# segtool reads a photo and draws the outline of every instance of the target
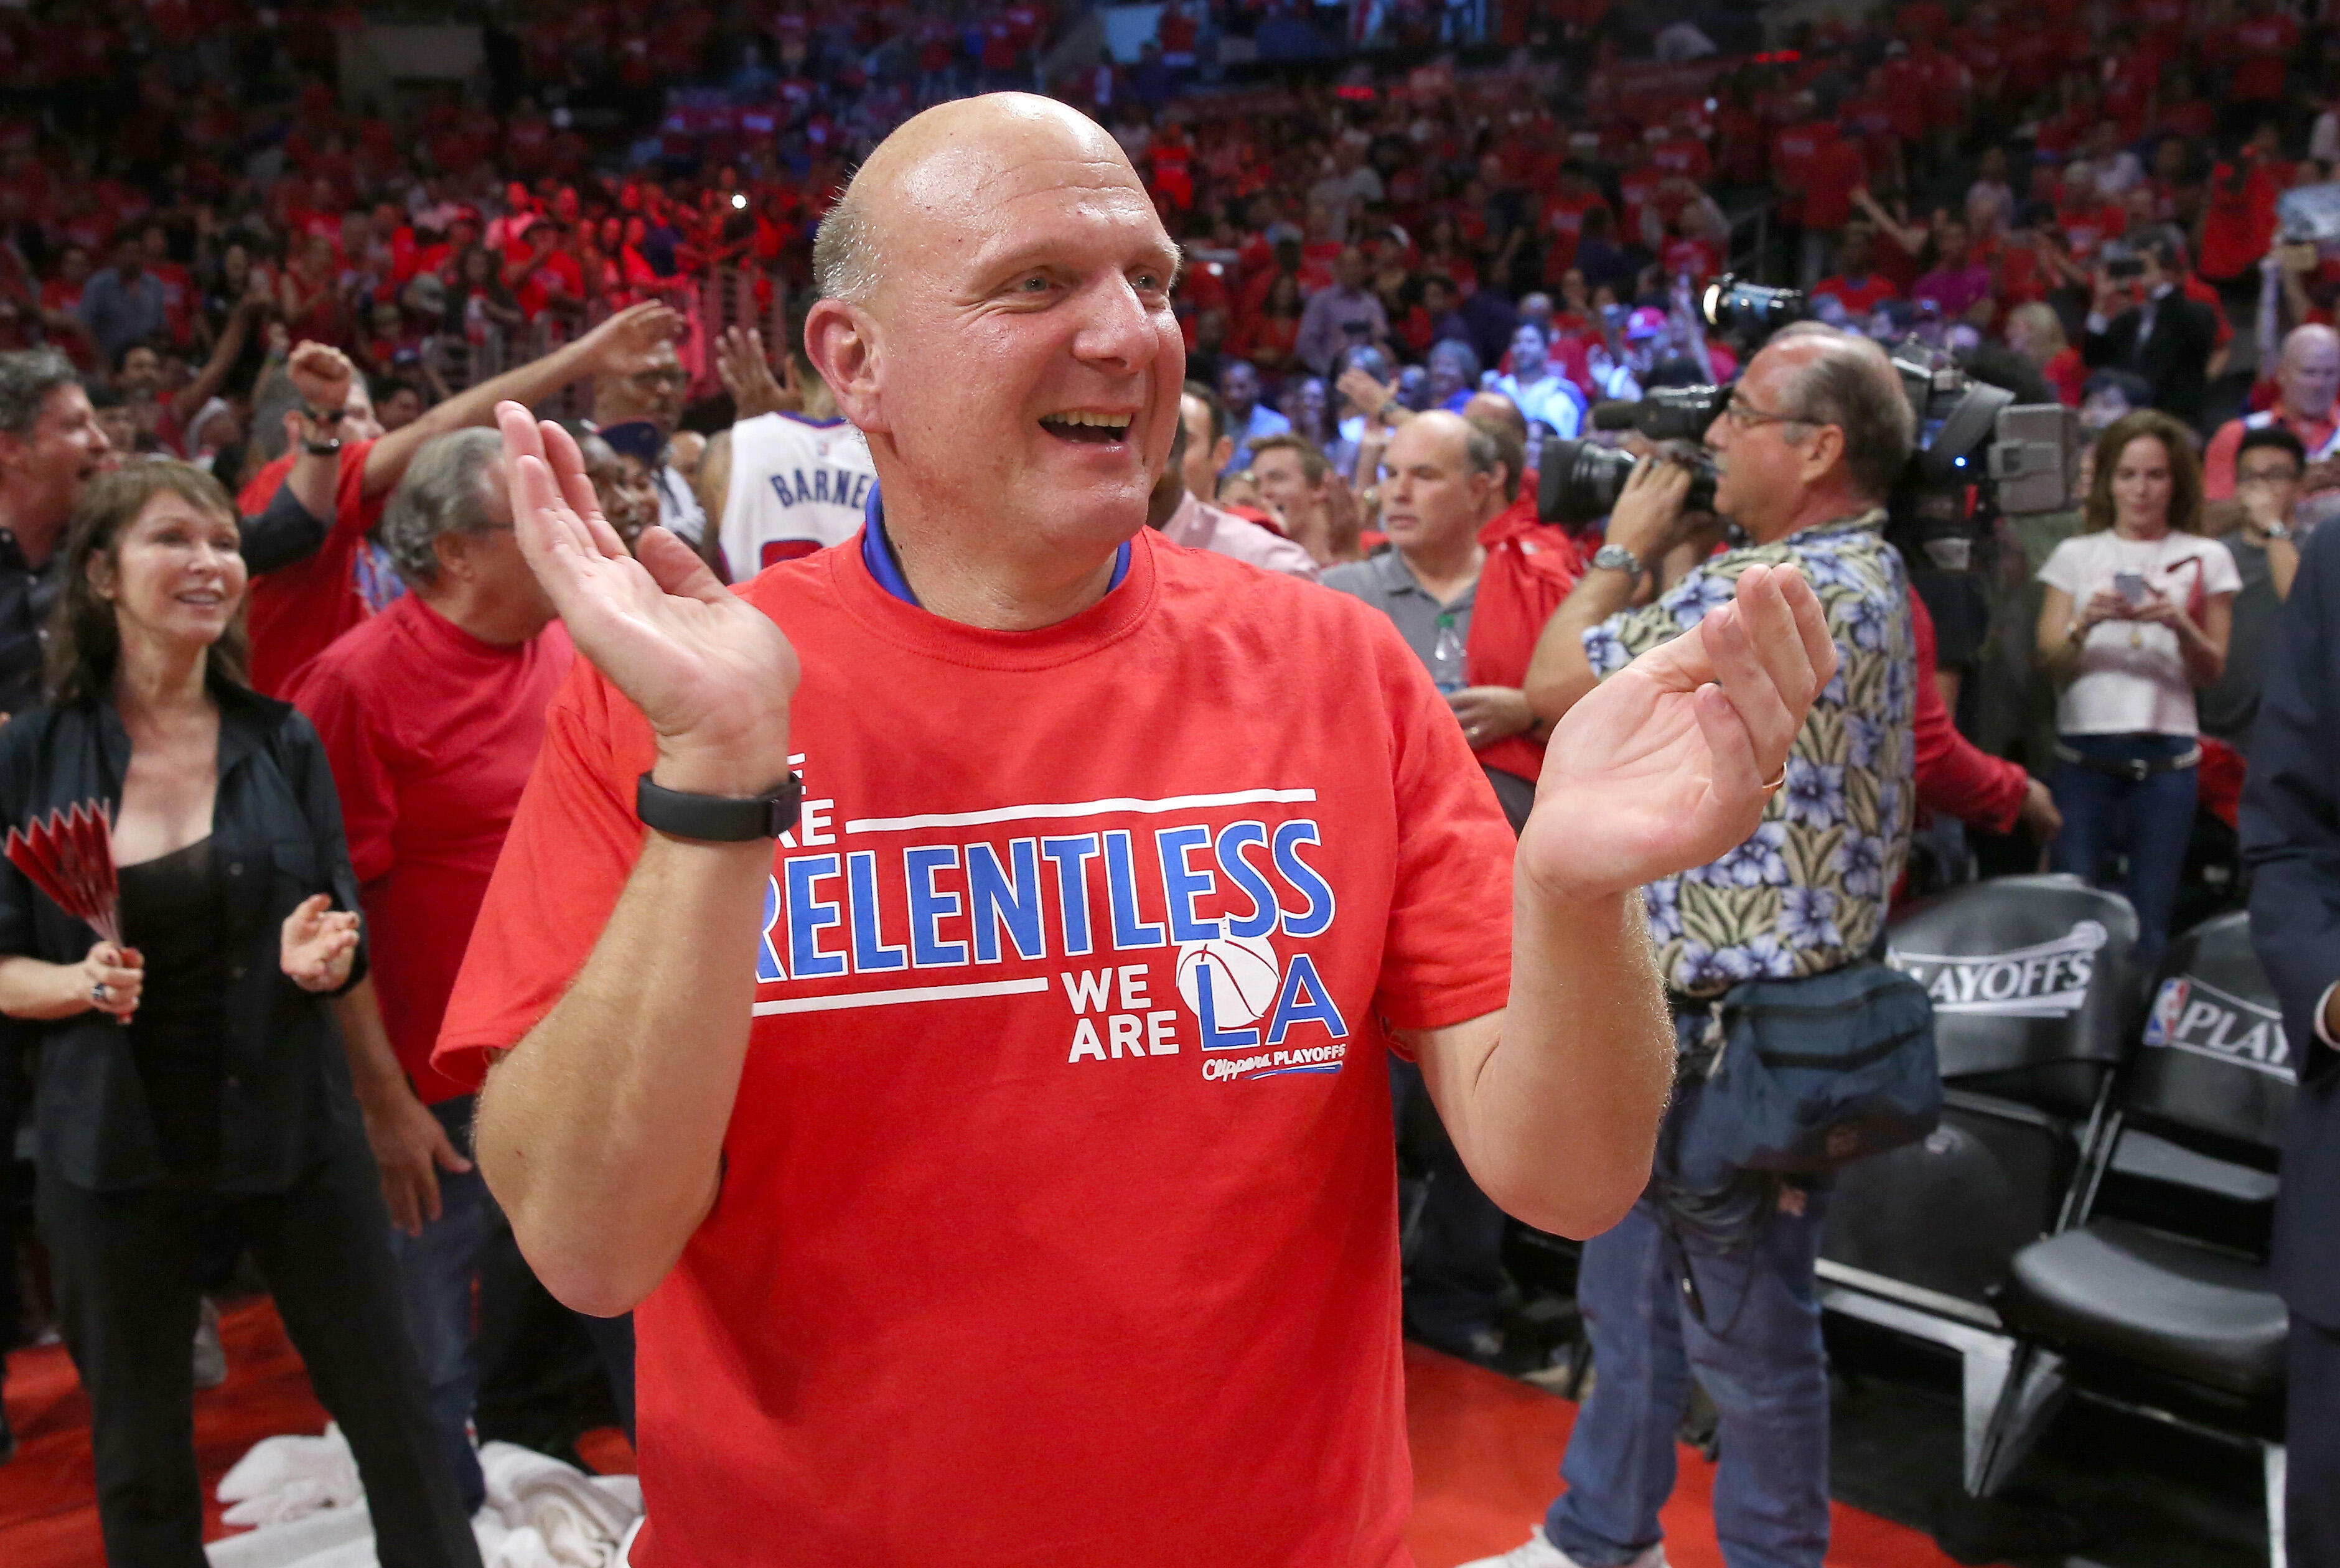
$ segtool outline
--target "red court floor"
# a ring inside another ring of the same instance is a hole
[[[1408,1537],[1422,1568],[1443,1568],[1517,1544],[1549,1501],[1575,1407],[1535,1387],[1409,1345],[1408,1411],[1417,1482],[1417,1508]],[[6,1408],[23,1447],[16,1461],[0,1469],[0,1563],[10,1568],[98,1568],[102,1561],[92,1494],[85,1403],[61,1347],[21,1351],[9,1358]],[[277,1433],[322,1431],[325,1418],[270,1305],[258,1300],[228,1312],[222,1325],[232,1373],[223,1388],[197,1395],[196,1443],[206,1488],[256,1440]],[[1949,1562],[1924,1534],[1839,1505],[1830,1563],[1843,1568],[1948,1568]],[[1707,1514],[1713,1468],[1685,1449],[1679,1488],[1667,1512],[1667,1556],[1681,1568],[1720,1568]],[[607,1470],[630,1467],[622,1437],[613,1432],[586,1444],[590,1459]]]

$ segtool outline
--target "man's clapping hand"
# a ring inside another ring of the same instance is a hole
[[[786,777],[789,703],[799,676],[797,656],[773,620],[727,590],[691,549],[661,526],[646,529],[631,555],[601,512],[574,440],[556,423],[539,423],[518,403],[498,404],[518,541],[578,648],[645,716],[659,738],[658,783],[671,789],[743,798],[761,794]]]

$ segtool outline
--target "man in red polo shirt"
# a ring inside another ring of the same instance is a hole
[[[487,422],[499,401],[538,403],[575,380],[630,373],[679,330],[679,318],[667,306],[645,303],[617,313],[591,332],[549,354],[453,396],[394,432],[382,433],[363,380],[343,356],[303,358],[289,373],[312,428],[336,432],[308,450],[338,453],[339,475],[334,519],[321,546],[302,561],[253,577],[248,605],[252,683],[262,694],[279,697],[294,671],[397,592],[366,546],[384,503],[415,453],[440,433]],[[268,502],[293,462],[289,450],[260,470],[239,496],[239,510],[254,514]],[[254,420],[255,438],[264,446],[302,441],[296,408],[277,425],[265,416]]]
[[[644,1568],[788,1563],[1403,1564],[1407,1499],[1386,1048],[1416,1059],[1468,1167],[1508,1209],[1572,1235],[1608,1226],[1641,1193],[1671,1072],[1668,1030],[1636,889],[1661,867],[1700,864],[1747,838],[1834,657],[1810,588],[1793,572],[1750,572],[1730,603],[1587,700],[1554,735],[1537,809],[1515,849],[1454,718],[1387,620],[1337,593],[1158,541],[1143,522],[1176,422],[1185,357],[1170,294],[1178,253],[1116,144],[1065,104],[1005,94],[929,109],[877,148],[820,231],[807,349],[871,449],[883,495],[859,541],[770,569],[735,596],[660,528],[630,558],[600,518],[566,433],[502,409],[522,546],[588,659],[558,701],[440,1037],[441,1070],[494,1069],[480,1101],[478,1156],[540,1278],[583,1310],[639,1309]]]

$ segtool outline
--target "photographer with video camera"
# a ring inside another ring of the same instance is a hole
[[[1904,858],[1912,812],[1914,653],[1907,571],[1883,536],[1884,503],[1910,460],[1916,420],[1899,372],[1875,344],[1813,323],[1788,326],[1756,355],[1704,436],[1716,470],[1711,507],[1737,525],[1746,542],[1699,562],[1651,600],[1641,590],[1651,567],[1684,537],[1694,475],[1680,460],[1645,459],[1616,501],[1603,549],[1541,636],[1523,689],[1540,720],[1555,721],[1636,654],[1694,628],[1750,567],[1793,565],[1816,589],[1840,664],[1791,749],[1764,820],[1746,842],[1710,866],[1648,885],[1643,894],[1676,1021],[1683,1067],[1661,1136],[1651,1184],[1623,1222],[1585,1244],[1578,1288],[1599,1371],[1561,1468],[1568,1487],[1526,1544],[1476,1568],[1600,1568],[1663,1562],[1659,1515],[1675,1479],[1675,1434],[1693,1372],[1718,1405],[1721,1455],[1711,1510],[1727,1560],[1819,1566],[1827,1549],[1829,1400],[1814,1268],[1828,1189],[1818,1176],[1756,1167],[1740,1136],[1754,1130],[1710,1069],[1725,1036],[1721,998],[1731,992],[1730,1049],[1775,1002],[1827,1003],[1858,1029],[1922,1030],[1924,1004],[1879,967],[1864,963]]]

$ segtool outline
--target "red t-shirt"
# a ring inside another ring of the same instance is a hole
[[[808,798],[800,828],[775,846],[752,1037],[724,1146],[723,1193],[668,1277],[637,1309],[640,1454],[649,1522],[630,1553],[639,1568],[917,1561],[944,1568],[1116,1560],[1181,1564],[1245,1561],[1405,1568],[1409,1499],[1384,1031],[1453,1025],[1505,1005],[1512,839],[1451,713],[1388,620],[1351,599],[1139,533],[1126,579],[1094,607],[1050,629],[1006,633],[952,624],[884,591],[852,543],[770,569],[737,591],[785,627],[803,663],[790,740]],[[640,849],[633,780],[655,756],[647,724],[582,661],[551,710],[545,748],[490,888],[439,1047],[439,1066],[461,1081],[540,1020],[588,956]]]
[[[1822,143],[1806,164],[1805,225],[1815,230],[1836,231],[1849,222],[1852,213],[1852,191],[1866,182],[1868,163],[1862,144],[1840,139]]]
[[[379,521],[387,494],[368,500],[362,491],[365,464],[372,441],[345,446],[340,454],[335,515],[325,540],[314,555],[252,579],[247,607],[253,687],[265,696],[281,697],[292,674],[342,634],[365,619],[369,610],[357,585],[357,571],[368,534]],[[248,517],[263,510],[292,467],[292,453],[263,466],[237,499],[240,511]]]
[[[1864,319],[1880,303],[1899,297],[1899,291],[1889,279],[1873,271],[1856,283],[1839,274],[1820,280],[1811,291],[1813,295],[1832,294],[1840,301],[1849,315]]]
[[[288,695],[318,729],[331,763],[373,955],[372,968],[385,1027],[402,1067],[426,1105],[467,1093],[474,1087],[445,1077],[430,1064],[442,1017],[494,865],[543,739],[546,713],[573,660],[573,647],[558,622],[524,644],[504,648],[480,641],[410,593],[338,640],[292,678]]]

